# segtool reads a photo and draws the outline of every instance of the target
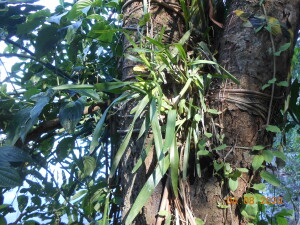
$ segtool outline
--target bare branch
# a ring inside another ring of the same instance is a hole
[[[36,140],[39,137],[43,134],[48,132],[52,130],[60,128],[61,126],[60,122],[58,118],[55,118],[55,119],[41,123],[38,127],[28,134],[26,138],[25,143]],[[101,109],[99,105],[95,105],[97,106],[89,106],[85,107],[83,114],[84,115],[90,114]],[[18,146],[22,143],[21,140],[19,140],[16,145]]]
[[[35,56],[35,54],[27,48],[14,41],[9,39],[10,38],[6,38],[2,40],[5,42],[11,44],[23,50],[28,53],[32,56]]]

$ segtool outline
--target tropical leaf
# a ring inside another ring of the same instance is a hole
[[[141,156],[140,157],[136,163],[132,171],[132,173],[135,173],[140,167],[146,158],[151,148],[153,143],[153,138],[147,145],[145,149],[144,147],[141,153]]]
[[[163,166],[164,170],[161,170],[159,166],[155,169],[153,173],[147,180],[141,191],[139,193],[135,201],[130,210],[125,222],[126,225],[130,225],[147,201],[153,192],[155,188],[158,184],[169,167],[170,161],[169,157],[167,155],[162,161]]]
[[[173,192],[176,197],[178,197],[178,186],[179,174],[178,176],[179,170],[179,155],[176,140],[176,138],[174,134],[173,140],[173,144],[171,145],[170,152],[170,169],[171,181]]]
[[[60,109],[59,115],[59,119],[62,126],[67,132],[72,134],[75,132],[75,128],[82,116],[84,108],[85,102],[85,98],[81,97],[81,98],[74,102],[71,102],[67,104]]]
[[[99,83],[94,85],[96,89],[96,90],[100,91],[116,93],[117,92],[121,92],[124,90],[121,88],[129,85],[133,83],[134,82],[109,82],[107,83]]]
[[[14,187],[22,185],[22,181],[18,173],[14,168],[7,166],[2,166],[1,164],[0,169],[0,187],[7,188],[14,188]]]
[[[138,104],[137,109],[134,116],[133,120],[128,129],[128,131],[119,148],[114,158],[111,169],[110,173],[110,177],[113,177],[115,172],[122,157],[126,149],[131,138],[131,137],[134,127],[135,122],[144,110],[145,108],[148,104],[150,100],[150,96],[148,95],[146,95]]]
[[[32,160],[29,154],[21,149],[17,147],[13,146],[3,146],[1,147],[0,148],[0,162],[1,164],[7,162],[31,162]]]
[[[28,16],[27,19],[26,23],[21,24],[17,26],[17,33],[20,35],[32,32],[34,29],[44,23],[45,18],[50,16],[50,10],[48,9],[44,9],[46,10],[41,10]]]
[[[94,129],[92,141],[90,147],[90,154],[92,154],[95,149],[99,144],[98,139],[100,138],[105,120],[108,113],[111,107],[115,104],[121,101],[123,101],[129,98],[133,97],[134,96],[130,93],[124,93],[113,101],[106,109],[103,113],[100,119],[97,124],[95,129]]]
[[[183,176],[183,179],[186,179],[187,178],[188,164],[190,150],[191,138],[191,126],[188,131],[187,137],[185,143],[184,153],[183,162],[183,168],[182,172]]]
[[[26,207],[28,203],[28,196],[22,195],[21,195],[17,197],[18,207],[21,213],[22,211],[23,213],[23,211]]]
[[[75,146],[75,139],[72,137],[67,137],[63,139],[57,144],[56,151],[57,157],[60,161],[64,160],[69,154],[71,150],[72,151]]]
[[[54,26],[46,26],[38,32],[37,40],[36,38],[35,53],[37,58],[40,58],[44,56],[54,49],[54,48],[58,42],[62,40],[64,37],[63,33],[58,31],[58,29]]]
[[[261,168],[264,161],[264,156],[262,155],[255,155],[252,162],[252,166],[254,170],[256,170],[260,168],[260,166]]]
[[[280,186],[280,182],[278,178],[276,178],[276,176],[272,174],[267,171],[263,170],[264,171],[261,171],[260,175],[262,179],[263,179],[274,186],[280,187],[278,186]]]
[[[27,134],[30,130],[36,123],[40,114],[45,106],[46,105],[47,105],[51,97],[53,96],[54,92],[50,89],[46,92],[42,92],[31,97],[31,100],[36,101],[36,103],[34,107],[28,107],[21,110],[15,115],[9,127],[9,133],[8,137],[7,144],[14,145],[19,138],[21,138],[24,143]]]
[[[94,157],[89,156],[85,156],[83,160],[84,170],[84,177],[86,177],[90,175],[94,170],[96,167],[96,161]]]

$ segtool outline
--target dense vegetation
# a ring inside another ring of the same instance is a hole
[[[16,61],[10,69],[3,63],[7,76],[0,86],[0,135],[1,140],[0,157],[0,225],[6,224],[6,219],[12,212],[19,211],[20,215],[15,219],[14,224],[36,224],[36,217],[45,224],[120,224],[122,199],[118,166],[132,136],[136,134],[140,138],[151,134],[152,138],[146,140],[132,173],[137,171],[150,150],[151,144],[155,145],[157,167],[138,196],[127,218],[127,224],[131,223],[162,178],[168,174],[174,196],[180,196],[180,180],[188,178],[189,164],[195,166],[195,173],[199,177],[205,168],[201,168],[200,159],[211,160],[215,175],[225,183],[232,192],[236,190],[243,173],[248,173],[249,168],[234,168],[228,163],[215,160],[216,152],[230,148],[223,142],[224,136],[211,132],[207,121],[222,112],[210,108],[207,103],[209,89],[215,79],[230,80],[235,83],[240,82],[217,62],[215,52],[211,48],[212,26],[221,26],[208,11],[208,4],[203,1],[192,1],[188,11],[184,1],[180,1],[187,31],[177,43],[164,43],[164,30],[153,36],[144,35],[150,16],[146,7],[138,28],[122,28],[121,2],[116,1],[80,0],[73,4],[62,1],[53,14],[42,6],[32,4],[36,0],[8,1],[0,2],[0,42],[6,46],[0,54],[1,59]],[[288,174],[288,181],[281,181],[265,167],[275,169],[275,157],[279,165],[287,157],[280,151],[272,151],[261,145],[253,146],[252,152],[264,152],[256,155],[252,167],[282,195],[291,202],[295,213],[289,210],[262,206],[247,205],[240,211],[250,224],[287,224],[287,217],[295,215],[294,221],[299,220],[298,204],[299,168],[300,163],[298,128],[300,117],[298,72],[299,48],[297,44],[293,60],[293,78],[291,82],[291,98],[282,111],[282,123],[267,126],[267,131],[281,134],[274,146],[274,150],[284,148],[288,154],[285,170]],[[128,130],[121,130],[113,126],[113,120],[120,119],[118,112],[125,104],[134,101],[138,102],[131,112],[131,122]],[[137,80],[121,81],[120,61],[125,57],[135,63],[133,69]],[[230,14],[227,10],[230,2],[213,1],[221,20]],[[266,189],[264,182],[251,185],[248,197],[259,198],[258,192]],[[8,203],[4,197],[15,187],[18,209]],[[272,79],[264,88],[279,86],[289,86],[289,81],[281,82]],[[165,224],[170,224],[174,215],[163,209],[159,214],[165,218]],[[131,44],[131,51],[125,55],[123,45],[125,39]],[[272,53],[279,55],[288,49],[290,42]],[[176,92],[171,99],[171,94],[166,89],[170,83]],[[260,24],[265,32],[271,32],[270,24]],[[195,162],[189,162],[193,147],[198,150],[194,154]],[[197,218],[194,223],[188,218],[191,224],[204,224],[203,219]],[[133,38],[133,31],[141,39],[138,44]],[[227,208],[226,202],[219,202],[218,207]],[[114,149],[118,139],[123,141]]]

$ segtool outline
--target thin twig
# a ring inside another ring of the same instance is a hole
[[[27,48],[14,41],[13,41],[8,38],[6,38],[1,40],[5,41],[4,42],[14,45],[19,48],[30,54],[31,56],[35,56],[35,54]]]
[[[1,52],[0,57],[15,57],[31,59],[41,64],[61,77],[65,79],[69,80],[73,82],[77,82],[72,78],[66,73],[58,68],[47,62],[44,62],[40,60],[33,56],[24,54],[12,53],[2,53]]]
[[[27,211],[26,211],[22,213],[21,213],[14,222],[9,224],[10,225],[11,224],[12,225],[17,224],[21,221],[22,217],[24,217],[27,213]]]
[[[276,57],[274,53],[275,53],[275,46],[273,37],[271,32],[269,32],[270,37],[272,46],[273,62],[273,79],[276,78]],[[268,112],[267,121],[266,125],[269,125],[270,121],[271,114],[271,110],[273,102],[275,86],[275,82],[273,82],[272,86],[271,95],[271,99],[270,99]],[[262,4],[262,8],[265,16],[266,17],[267,25],[269,25],[269,22],[268,22],[266,10],[264,4]]]
[[[15,90],[13,91],[17,94],[15,95],[19,95],[19,94],[16,89],[11,79],[10,74],[7,70],[5,66],[5,65],[1,59],[0,58],[0,63],[1,63],[4,69],[10,84],[11,84],[13,89]]]
[[[56,185],[57,190],[65,200],[67,203],[69,205],[83,217],[89,222],[91,222],[91,220],[87,217],[86,216],[84,213],[79,210],[79,208],[72,204],[64,194],[56,181],[55,178],[54,174],[47,168],[44,168],[51,176],[55,185]]]

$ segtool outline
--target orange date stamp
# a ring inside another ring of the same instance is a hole
[[[267,205],[274,204],[272,205],[279,204],[283,204],[283,198],[281,197],[259,197],[261,198],[257,200],[255,197],[243,197],[239,198],[233,197],[227,197],[225,200],[227,204],[269,204]]]

